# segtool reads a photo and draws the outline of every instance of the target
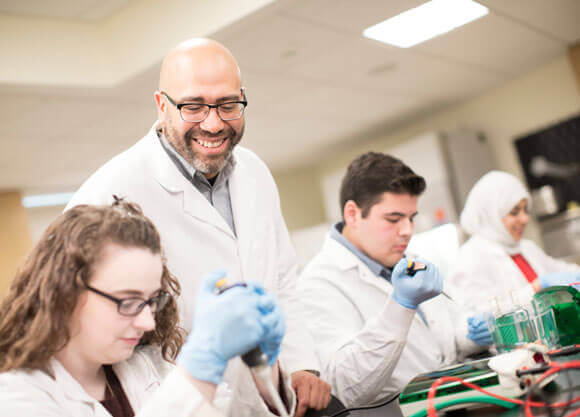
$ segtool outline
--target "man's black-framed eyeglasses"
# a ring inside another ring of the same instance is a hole
[[[188,122],[203,122],[207,117],[211,109],[215,108],[221,120],[226,121],[235,120],[241,118],[248,103],[246,99],[245,93],[242,88],[242,100],[230,101],[217,104],[194,103],[190,102],[182,103],[176,103],[172,98],[162,91],[159,93],[164,95],[170,103],[176,107],[180,113],[182,120]]]
[[[169,300],[170,298],[170,294],[162,290],[152,297],[147,300],[140,297],[130,297],[121,299],[108,294],[86,284],[85,285],[87,289],[95,293],[116,303],[119,314],[126,316],[135,316],[141,313],[145,306],[149,305],[151,312],[155,313],[163,309]]]

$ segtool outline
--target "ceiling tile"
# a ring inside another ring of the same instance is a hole
[[[330,48],[315,59],[296,66],[289,70],[289,74],[313,80],[322,84],[343,85],[364,89],[369,92],[378,91],[394,95],[412,95],[431,99],[445,96],[454,99],[481,91],[504,80],[505,76],[471,65],[466,65],[441,57],[428,55],[414,50],[397,48],[364,39],[358,39]]]
[[[485,70],[506,74],[513,75],[529,70],[550,59],[565,52],[565,44],[523,25],[516,24],[505,17],[491,14],[480,19],[418,45],[414,49],[427,55],[444,57],[458,64],[470,64]]]
[[[315,22],[319,25],[334,29],[341,32],[346,32],[354,34],[361,34],[364,29],[407,10],[417,6],[425,2],[425,0],[367,0],[360,2],[349,0],[304,0],[300,1],[289,1],[283,2],[282,8],[287,14],[301,18],[305,21]]]
[[[0,0],[0,13],[53,18],[59,18],[87,20],[92,21],[100,19],[113,13],[120,8],[127,4],[129,0],[52,0],[48,1],[44,0],[28,0],[24,1]]]
[[[493,13],[511,18],[514,24],[521,23],[527,24],[531,28],[541,30],[554,37],[568,42],[573,43],[580,41],[580,1],[576,0],[491,0],[478,0],[483,4],[490,8]]]
[[[241,27],[236,31],[228,31],[228,34],[219,37],[232,51],[237,58],[242,70],[254,69],[263,72],[283,73],[296,64],[312,59],[331,46],[345,41],[347,37],[336,32],[320,27],[313,23],[305,22],[289,17],[275,14],[255,24],[250,31],[247,27]]]

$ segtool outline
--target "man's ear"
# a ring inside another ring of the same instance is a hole
[[[361,211],[357,204],[352,200],[348,200],[345,204],[343,210],[343,215],[345,224],[351,227],[355,226],[361,216]]]
[[[167,104],[166,100],[163,99],[162,94],[158,91],[157,90],[154,94],[154,99],[155,99],[158,117],[159,122],[160,121],[164,119],[164,114],[166,110],[166,106]]]

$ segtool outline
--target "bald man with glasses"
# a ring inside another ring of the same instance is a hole
[[[252,280],[261,282],[269,292],[276,294],[285,313],[287,326],[281,357],[282,363],[292,376],[292,385],[298,396],[297,416],[302,416],[308,408],[324,409],[330,401],[330,386],[318,378],[319,363],[314,353],[314,343],[304,324],[306,319],[295,295],[296,269],[295,253],[281,212],[278,191],[269,169],[253,152],[238,145],[243,136],[245,124],[244,111],[248,104],[236,60],[223,45],[209,39],[191,39],[180,44],[169,52],[162,64],[158,90],[154,93],[158,119],[146,136],[130,148],[105,164],[84,183],[67,206],[111,203],[114,194],[138,203],[160,231],[170,270],[180,281],[182,287],[181,312],[184,327],[190,332],[195,298],[201,276],[214,269],[226,268],[229,282]],[[238,365],[234,363],[227,372],[235,373]]]

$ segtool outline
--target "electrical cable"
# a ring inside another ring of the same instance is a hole
[[[460,404],[471,403],[484,403],[497,405],[502,407],[511,409],[517,407],[518,405],[507,401],[487,396],[473,396],[475,397],[470,397],[451,400],[440,403],[434,406],[436,410],[438,410]],[[407,417],[426,417],[428,413],[427,409],[424,409],[413,414]]]
[[[390,398],[383,402],[376,405],[366,406],[360,406],[358,407],[346,408],[328,417],[338,417],[338,416],[351,411],[366,410],[378,408],[382,407],[389,404],[398,398],[401,392],[398,392],[395,394]]]
[[[546,354],[552,358],[562,356],[572,355],[580,352],[580,345],[576,344],[578,345],[574,345],[566,346],[566,347],[546,352]]]
[[[567,370],[563,372],[566,377],[566,379],[568,386],[568,397],[567,404],[562,411],[558,417],[564,417],[570,408],[571,404],[571,402],[573,399],[573,394],[572,387],[573,389],[573,384],[572,380],[570,376],[570,370]]]
[[[541,382],[549,376],[556,373],[563,372],[567,372],[580,369],[580,361],[571,361],[571,362],[560,364],[555,363],[552,368],[543,374],[530,389],[525,399],[523,404],[526,417],[533,417],[533,413],[531,411],[531,407],[534,406],[530,400],[532,395]],[[564,407],[566,411],[574,403],[580,401],[580,397],[573,398],[570,390],[569,400],[563,403],[550,404],[550,407]],[[564,414],[561,414],[562,417]]]
[[[548,417],[554,417],[553,411],[552,409],[552,405],[537,384],[534,384],[529,390],[524,399],[524,407],[525,407],[526,402],[530,400],[532,396],[536,395],[540,398],[542,406],[543,411],[547,412]]]
[[[580,361],[572,361],[562,364],[554,363],[551,369],[547,371],[541,376],[537,380],[532,388],[539,386],[540,383],[549,376],[564,370],[580,369]],[[529,399],[531,398],[531,394],[534,389],[530,389],[530,391],[526,397],[526,399],[524,402],[524,412],[527,417],[534,417],[531,411],[532,403]],[[580,400],[580,396],[571,401],[564,403],[552,404],[552,407],[561,406],[567,407],[567,406]]]
[[[525,406],[524,410],[529,409],[532,407],[544,407],[546,403],[527,401],[525,404],[524,401],[503,396],[490,392],[476,385],[456,377],[442,377],[433,382],[428,393],[427,403],[428,417],[438,417],[433,403],[436,393],[437,387],[442,384],[448,382],[458,382],[480,392],[492,397],[512,403]],[[563,364],[554,364],[552,368],[544,373],[538,380],[536,383],[537,384],[549,376],[563,369],[573,369],[580,368],[580,361],[573,361]],[[569,404],[572,404],[580,401],[580,396],[570,401],[551,404],[551,407],[565,407]],[[533,416],[530,411],[526,416]]]

